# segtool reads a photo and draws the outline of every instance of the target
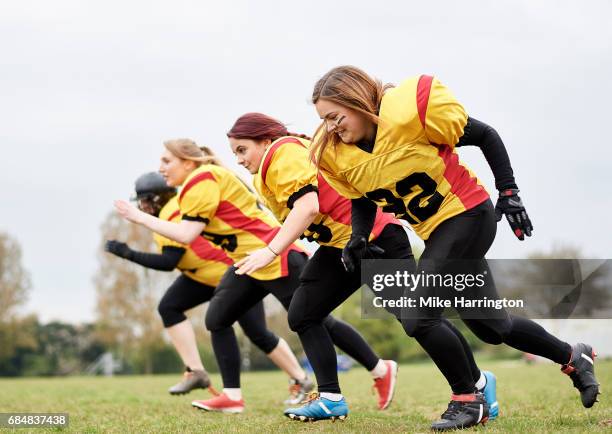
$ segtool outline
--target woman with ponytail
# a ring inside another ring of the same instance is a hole
[[[293,331],[297,332],[317,378],[319,395],[303,407],[286,409],[285,415],[295,420],[330,419],[346,415],[349,409],[340,391],[333,347],[327,332],[322,325],[322,320],[361,286],[359,271],[343,260],[342,251],[351,238],[351,202],[334,191],[309,161],[310,139],[306,136],[289,132],[280,121],[259,113],[248,113],[239,118],[228,133],[229,141],[238,162],[254,175],[254,185],[264,203],[284,225],[270,244],[280,248],[300,237],[319,243],[319,247],[302,272],[300,287],[296,291],[289,310],[289,324]],[[366,237],[372,243],[367,252],[368,257],[402,259],[408,264],[415,264],[408,238],[400,223],[390,215],[378,211],[373,226]],[[392,399],[396,382],[397,366],[396,362],[372,359],[370,368],[379,396],[379,408],[385,409]],[[272,257],[263,249],[254,252],[236,265],[239,273],[249,273],[265,266]],[[465,342],[463,338],[450,322],[444,323]],[[474,363],[474,376],[480,377],[480,372]],[[494,396],[494,383],[490,382],[490,396]],[[391,310],[393,314],[399,317],[399,312]]]
[[[181,187],[178,197],[181,218],[180,222],[164,221],[141,211],[124,201],[116,201],[115,206],[120,215],[132,222],[140,224],[165,237],[183,244],[189,244],[200,235],[223,249],[229,258],[235,263],[247,257],[248,253],[264,249],[273,253],[273,258],[264,266],[247,274],[236,272],[236,266],[229,267],[216,288],[208,308],[205,321],[207,328],[211,333],[213,347],[223,381],[223,393],[212,399],[192,402],[194,406],[205,410],[240,413],[244,408],[240,386],[240,358],[238,345],[232,326],[238,319],[271,292],[288,310],[294,291],[299,286],[299,276],[308,258],[299,245],[292,243],[280,247],[270,243],[281,230],[279,223],[271,216],[257,207],[257,199],[237,176],[227,169],[215,164],[212,156],[204,154],[192,140],[181,139],[164,142],[165,150],[161,157],[160,171],[169,186]],[[335,344],[356,360],[363,359],[368,346],[349,325],[328,316],[325,320],[325,325]],[[307,378],[298,378],[296,386],[303,388],[307,387]]]
[[[223,250],[199,235],[190,245],[181,244],[154,233],[154,239],[161,253],[147,253],[133,250],[125,243],[114,240],[107,241],[105,249],[110,253],[148,268],[164,271],[179,270],[181,273],[167,290],[159,303],[158,310],[170,338],[174,346],[186,367],[183,380],[169,389],[169,393],[173,395],[185,394],[196,388],[209,388],[213,394],[217,394],[211,385],[210,379],[200,357],[194,332],[191,322],[186,316],[186,312],[210,300],[223,275],[233,263]],[[286,402],[293,403],[304,398],[306,393],[311,389],[310,382],[291,350],[287,342],[267,329],[263,301],[254,306],[237,321],[250,341],[270,358],[270,360],[289,375],[292,394]],[[176,188],[168,186],[160,173],[150,172],[139,177],[135,182],[136,200],[140,210],[164,220],[177,222],[181,220]],[[202,148],[207,156],[213,153],[207,148]],[[295,386],[305,384],[306,388]]]
[[[461,273],[477,274],[488,268],[485,256],[495,237],[497,222],[505,215],[513,232],[520,241],[532,235],[533,227],[521,200],[506,148],[496,131],[488,125],[470,116],[447,88],[433,77],[424,75],[409,78],[397,86],[385,85],[354,66],[342,66],[330,70],[315,85],[311,99],[322,122],[310,155],[326,180],[341,194],[353,202],[352,237],[344,249],[344,256],[357,265],[368,243],[364,237],[375,222],[377,206],[407,221],[425,242],[425,249],[419,261],[419,272],[435,274],[451,260],[462,260]],[[598,387],[593,368],[594,351],[586,344],[571,345],[556,338],[533,321],[487,308],[476,311],[459,310],[462,320],[483,341],[493,344],[505,343],[524,352],[540,355],[562,365],[562,371],[570,375],[585,407],[590,407],[596,402]],[[438,430],[465,428],[486,420],[487,410],[485,400],[476,390],[475,379],[469,375],[473,357],[469,348],[463,345],[455,334],[445,328],[439,309],[423,309],[417,315],[402,319],[403,328],[420,343],[444,374],[453,392],[448,409],[431,428]],[[496,187],[500,192],[495,208],[480,181],[458,158],[456,147],[476,146],[481,149],[494,174]],[[497,299],[497,292],[488,272],[489,278],[485,287],[489,299]],[[427,295],[427,288],[416,287],[415,298]]]

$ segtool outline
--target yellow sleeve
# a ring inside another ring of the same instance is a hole
[[[318,185],[316,168],[310,163],[308,151],[307,149],[295,144],[285,144],[274,151],[267,169],[265,182],[267,187],[274,193],[275,198],[278,203],[291,209],[295,201],[308,192],[316,191]]]
[[[426,136],[431,143],[449,145],[452,149],[457,144],[464,132],[464,128],[467,123],[468,116],[464,108],[455,98],[449,89],[434,78],[422,76],[419,82],[419,95],[424,90],[428,80],[430,84],[429,94],[426,100],[425,122],[424,127]],[[419,108],[421,119],[423,119],[423,112],[422,101]]]
[[[211,172],[201,172],[187,181],[179,196],[179,203],[181,215],[183,220],[199,221],[208,224],[215,214],[221,198],[220,187]]]
[[[172,247],[187,248],[182,244],[168,238],[162,236],[154,232],[153,234],[154,240],[156,243],[160,252],[165,247]]]

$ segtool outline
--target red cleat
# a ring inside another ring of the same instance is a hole
[[[244,409],[244,402],[242,399],[237,401],[229,399],[225,393],[221,393],[221,394],[210,399],[206,400],[198,400],[192,401],[192,406],[208,411],[215,411],[227,413],[242,413]]]
[[[374,380],[373,388],[375,388],[379,397],[378,404],[378,408],[382,410],[386,409],[390,404],[393,398],[395,389],[398,367],[397,362],[390,360],[385,360],[384,362],[388,369],[385,376]]]

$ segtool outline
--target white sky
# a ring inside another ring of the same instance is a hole
[[[449,86],[471,115],[496,127],[507,145],[524,202],[535,226],[535,237],[520,244],[503,223],[489,257],[516,258],[557,243],[574,243],[592,258],[612,258],[611,142],[609,137],[612,65],[612,3],[605,1],[470,1],[466,2],[348,1],[269,2],[133,1],[5,1],[0,1],[0,130],[2,199],[0,203],[0,228],[19,240],[24,251],[24,265],[31,273],[34,285],[26,311],[37,312],[43,320],[92,321],[95,296],[92,280],[100,238],[99,227],[115,198],[129,197],[136,176],[156,168],[163,139],[188,136],[215,149],[227,163],[234,163],[224,134],[238,116],[249,111],[263,111],[290,124],[291,130],[312,133],[318,119],[308,100],[315,80],[338,64],[353,64],[386,81],[397,82],[409,76],[428,72]],[[460,155],[493,191],[493,179],[479,149],[461,149]]]

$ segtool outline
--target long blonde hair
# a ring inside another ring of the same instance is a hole
[[[387,89],[394,87],[393,84],[383,84],[380,80],[373,78],[359,68],[352,66],[339,66],[331,70],[318,80],[314,87],[312,95],[312,103],[316,104],[320,99],[328,100],[361,113],[374,124],[378,125],[380,121],[378,114],[383,96]],[[340,141],[336,134],[329,133],[325,127],[324,121],[317,129],[314,135],[315,139],[311,148],[310,155],[311,160],[318,166],[323,151],[330,144],[335,147]]]
[[[257,204],[260,209],[262,207],[257,195],[244,179],[232,170],[225,166],[212,150],[212,149],[206,146],[198,146],[192,139],[174,139],[172,140],[168,140],[163,143],[166,148],[174,155],[179,158],[186,160],[194,161],[199,166],[203,164],[211,164],[222,167],[230,172],[246,187],[248,191],[256,197]]]
[[[205,146],[198,146],[193,140],[185,138],[181,138],[164,141],[163,146],[175,156],[181,159],[195,162],[198,166],[202,164],[212,164],[222,166],[221,162],[211,149]]]

